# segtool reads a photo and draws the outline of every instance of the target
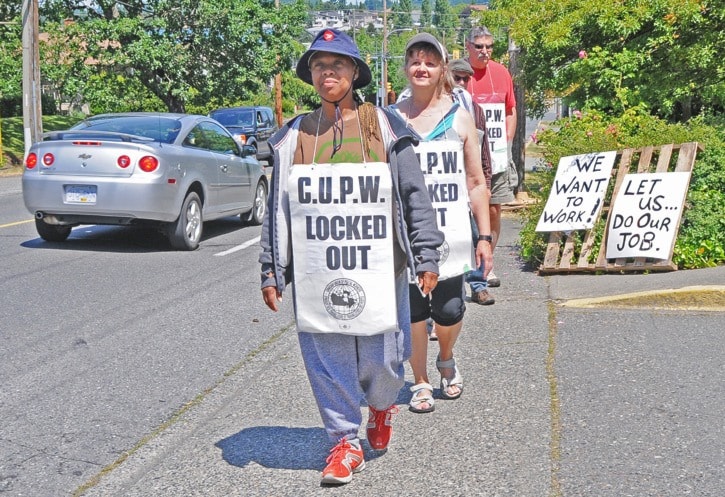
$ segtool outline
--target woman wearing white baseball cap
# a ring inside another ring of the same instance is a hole
[[[469,209],[482,236],[475,249],[475,268],[483,261],[488,269],[492,261],[491,248],[485,234],[490,234],[490,223],[488,215],[488,194],[481,164],[481,153],[478,135],[473,118],[452,96],[454,85],[447,67],[448,54],[444,46],[430,33],[420,33],[410,39],[406,46],[404,71],[409,83],[409,96],[390,107],[419,135],[420,141],[416,148],[440,228],[446,235],[446,242],[438,248],[442,258],[440,264],[440,280],[434,292],[428,296],[410,290],[411,310],[412,353],[410,361],[415,383],[409,409],[417,414],[434,411],[434,393],[427,374],[427,345],[426,319],[431,318],[435,321],[439,347],[436,364],[441,376],[440,393],[443,399],[457,399],[463,392],[463,380],[453,355],[453,349],[462,328],[462,321],[465,311],[464,273],[472,267]]]

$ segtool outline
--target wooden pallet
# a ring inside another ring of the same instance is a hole
[[[668,259],[637,258],[607,259],[605,255],[609,219],[608,215],[626,174],[631,173],[689,172],[693,169],[697,153],[702,147],[696,142],[690,142],[679,145],[671,144],[656,147],[646,147],[639,149],[625,149],[617,153],[618,161],[612,171],[612,175],[616,177],[613,188],[610,187],[604,199],[604,204],[599,218],[595,223],[594,228],[589,230],[577,230],[569,233],[551,232],[544,260],[539,269],[539,274],[570,273],[578,272],[671,271],[676,270],[677,266],[671,260],[674,244],[670,247]],[[593,253],[597,234],[602,226],[604,227],[598,253]],[[674,229],[678,230],[680,219]]]

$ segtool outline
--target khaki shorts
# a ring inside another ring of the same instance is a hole
[[[491,197],[489,201],[491,205],[508,203],[515,201],[514,190],[518,184],[518,174],[515,165],[513,161],[509,161],[509,166],[506,171],[493,175],[491,181]]]

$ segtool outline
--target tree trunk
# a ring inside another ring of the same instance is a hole
[[[680,101],[682,111],[681,122],[687,122],[692,116],[692,96],[688,96],[684,98]]]
[[[185,113],[185,105],[184,101],[178,98],[173,96],[174,95],[167,94],[165,100],[164,98],[164,103],[167,105],[169,112],[181,113]]]
[[[516,100],[516,109],[517,119],[516,130],[512,146],[512,156],[518,175],[518,181],[514,193],[517,194],[524,190],[525,170],[525,151],[526,117],[524,80],[522,68],[519,58],[521,54],[521,50],[509,36],[509,71],[512,77],[514,84],[514,93]]]

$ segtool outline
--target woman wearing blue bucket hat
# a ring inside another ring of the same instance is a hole
[[[385,450],[390,440],[392,415],[398,411],[395,401],[404,382],[404,364],[410,354],[409,279],[417,278],[421,293],[430,293],[437,283],[438,259],[437,248],[443,241],[413,148],[414,138],[403,122],[391,113],[362,102],[354,90],[366,86],[372,80],[370,70],[350,37],[335,29],[321,30],[297,64],[296,71],[300,79],[314,86],[321,99],[321,106],[313,112],[295,117],[269,140],[274,159],[267,217],[263,224],[261,244],[262,294],[266,306],[277,312],[286,286],[293,282],[294,311],[301,353],[326,432],[334,445],[322,474],[322,484],[345,484],[366,465],[363,447],[358,435],[362,422],[361,402],[368,405],[367,439],[372,450]]]

